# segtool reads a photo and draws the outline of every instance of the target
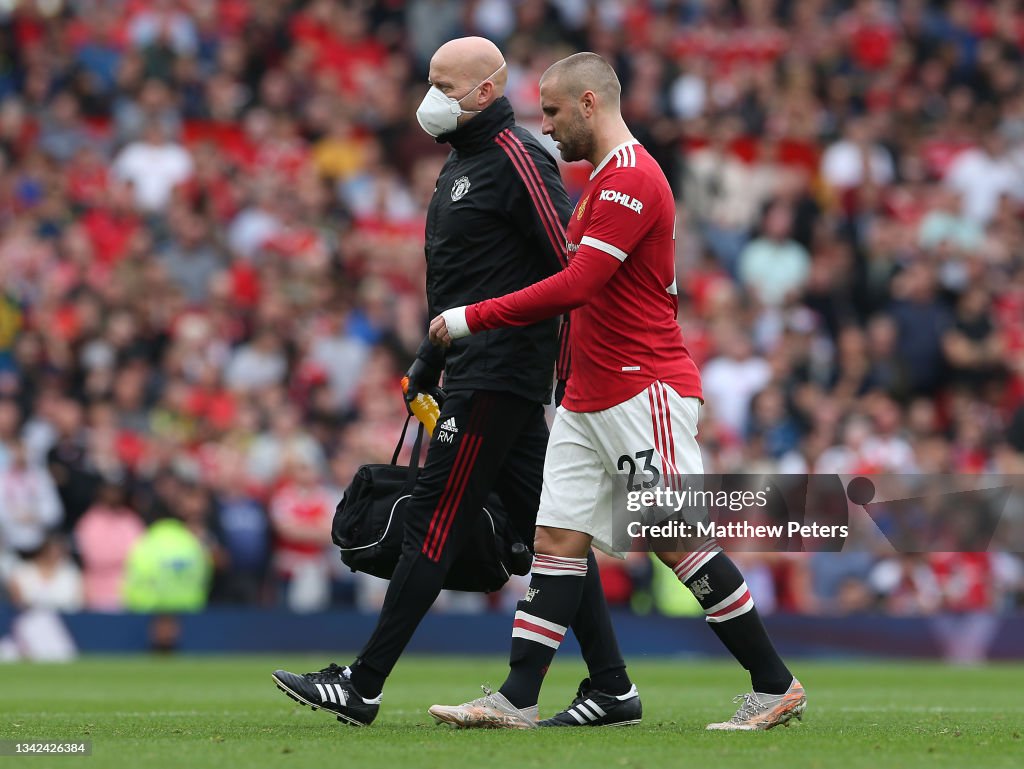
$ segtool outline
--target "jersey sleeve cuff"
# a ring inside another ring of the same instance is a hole
[[[444,318],[448,332],[452,339],[460,339],[471,335],[471,331],[466,316],[467,306],[460,306],[442,312],[442,317]]]

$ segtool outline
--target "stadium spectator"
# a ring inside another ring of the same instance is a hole
[[[194,54],[198,46],[198,40],[195,22],[191,15],[176,7],[174,0],[156,0],[148,6],[137,11],[128,23],[128,39],[135,47],[143,49],[158,45],[168,46],[176,55],[183,56]]]
[[[776,202],[769,206],[764,216],[761,235],[747,244],[740,253],[738,272],[742,284],[760,305],[769,308],[776,308],[793,301],[807,282],[810,270],[810,256],[805,248],[792,238],[793,212],[788,203]]]
[[[752,400],[746,436],[747,440],[759,439],[764,453],[773,458],[779,458],[795,448],[798,442],[800,433],[798,425],[788,412],[784,393],[780,388],[769,385],[754,396]]]
[[[350,313],[346,313],[342,307],[331,307],[313,323],[307,340],[308,346],[304,363],[313,371],[324,376],[332,408],[336,410],[350,409],[362,370],[370,356],[371,344],[358,333]]]
[[[220,252],[211,241],[208,223],[199,216],[187,210],[177,209],[169,220],[171,234],[160,251],[160,257],[165,266],[168,275],[179,287],[191,305],[202,305],[209,297],[211,279],[226,266]]]
[[[243,344],[235,350],[224,372],[225,383],[233,390],[245,392],[262,390],[283,383],[287,372],[287,361],[281,340],[276,331],[268,326],[257,331],[250,342]]]
[[[96,497],[99,477],[92,464],[92,458],[88,448],[84,423],[84,413],[80,403],[70,398],[64,398],[58,406],[55,416],[56,437],[53,445],[47,453],[46,462],[54,479],[65,511],[64,530],[69,533]]]
[[[711,130],[710,145],[694,152],[687,159],[683,195],[689,211],[695,218],[709,246],[723,265],[732,275],[736,275],[739,257],[761,212],[762,206],[775,191],[769,171],[760,165],[752,168],[733,152],[733,144],[741,138],[742,126],[738,120],[725,118]]]
[[[918,243],[924,249],[929,250],[941,247],[952,247],[958,256],[968,255],[982,244],[984,231],[978,223],[967,218],[961,213],[960,196],[956,191],[945,187],[936,187],[931,192],[933,202],[928,212],[921,220],[918,233]]]
[[[926,557],[918,554],[898,556],[882,560],[873,568],[869,577],[869,583],[877,594],[881,596],[882,607],[886,613],[896,616],[904,616],[937,612],[942,603],[941,592],[934,574],[928,565]]]
[[[318,482],[317,466],[298,458],[285,465],[285,481],[269,501],[269,518],[275,535],[273,567],[281,592],[280,597],[285,605],[297,610],[312,610],[325,608],[329,597],[329,555],[331,523],[337,500],[334,490]]]
[[[15,563],[7,579],[6,587],[14,605],[20,609],[45,609],[62,612],[77,612],[85,607],[82,575],[68,553],[67,546],[59,534],[51,534],[33,556]]]
[[[193,172],[193,161],[187,149],[170,141],[165,128],[158,121],[150,121],[146,125],[140,139],[125,146],[113,161],[112,171],[119,178],[131,184],[134,190],[136,208],[146,212],[159,212],[166,208],[174,188],[188,180]]]
[[[951,310],[937,295],[935,268],[923,261],[915,260],[893,281],[893,301],[889,310],[896,325],[897,351],[906,368],[909,394],[933,395],[941,383],[947,369],[942,346],[943,338],[953,321]]]
[[[876,558],[868,552],[834,553],[814,553],[809,558],[810,585],[815,605],[820,613],[844,615],[869,610],[874,602],[874,593],[869,587],[868,581]]]
[[[267,573],[271,555],[271,528],[266,511],[252,488],[245,473],[244,456],[236,452],[221,458],[211,483],[216,496],[213,526],[224,552],[227,566],[221,576],[222,583],[220,600],[226,603],[255,604],[264,602]],[[350,479],[356,468],[346,467],[346,479]]]
[[[750,402],[754,395],[768,384],[772,376],[770,363],[755,354],[749,338],[736,325],[728,324],[717,331],[717,348],[723,353],[709,361],[702,372],[702,382],[706,400],[714,411],[717,421],[732,431],[735,436],[746,435]]]
[[[66,163],[90,144],[87,130],[81,120],[78,101],[72,93],[65,91],[54,96],[46,113],[40,121],[39,147],[46,155],[59,163]]]
[[[54,481],[46,468],[29,465],[25,446],[17,441],[11,448],[10,462],[6,468],[0,469],[0,543],[24,557],[31,557],[43,546],[51,532],[61,525],[64,512]]]
[[[891,154],[877,142],[875,122],[866,117],[854,116],[847,121],[842,139],[830,145],[822,155],[821,172],[824,180],[835,193],[841,196],[848,194],[864,185],[877,187],[889,185],[896,176]]]
[[[988,127],[978,133],[975,147],[965,150],[956,157],[949,167],[944,180],[947,185],[962,196],[962,214],[967,221],[980,226],[986,225],[995,215],[1003,196],[1013,197],[1019,203],[1024,200],[1024,183],[1021,179],[1021,168],[1008,153],[1005,139],[1000,131],[994,127]]]
[[[1005,350],[1001,335],[996,328],[992,316],[991,298],[985,287],[969,287],[961,294],[957,303],[954,321],[943,337],[943,347],[956,384],[977,396],[985,395],[987,386],[1003,373]]]
[[[261,433],[251,442],[248,454],[249,477],[255,482],[267,486],[272,485],[289,465],[309,467],[319,470],[324,464],[324,450],[303,426],[300,412],[295,406],[285,403],[271,417],[270,429]]]
[[[152,524],[136,542],[130,553],[125,567],[124,588],[124,604],[129,611],[151,613],[173,613],[198,611],[205,607],[210,587],[210,555],[201,542],[179,518],[163,518]]]
[[[85,607],[95,611],[118,611],[123,607],[124,591],[123,582],[125,563],[135,543],[144,533],[145,525],[139,516],[126,503],[124,490],[117,484],[107,482],[100,485],[95,502],[78,521],[74,529],[75,546],[83,567]]]
[[[209,601],[222,602],[225,596],[226,573],[230,566],[230,559],[220,539],[211,492],[208,487],[190,476],[181,483],[181,489],[175,501],[175,512],[190,532],[200,543],[208,556],[211,569]]]

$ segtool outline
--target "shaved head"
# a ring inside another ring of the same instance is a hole
[[[562,94],[570,99],[576,100],[586,91],[593,91],[602,102],[618,109],[621,91],[621,85],[615,72],[605,59],[595,53],[581,52],[560,60],[549,67],[540,80],[541,86]]]
[[[447,42],[436,51],[430,62],[429,77],[431,83],[453,98],[459,98],[468,94],[470,90],[485,82],[493,84],[487,100],[488,104],[503,95],[507,79],[507,71],[502,53],[494,43],[482,37],[462,37]]]
[[[621,86],[613,69],[602,57],[594,53],[586,52],[572,55],[555,63],[545,72],[540,81],[540,96],[542,116],[541,131],[556,141],[556,147],[564,161],[588,160],[596,167],[606,154],[632,136],[622,117],[620,107]]]

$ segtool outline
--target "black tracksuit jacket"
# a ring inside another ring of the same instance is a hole
[[[516,125],[512,107],[504,96],[456,130],[437,139],[452,148],[438,178],[427,213],[425,243],[427,265],[426,288],[430,318],[450,308],[501,296],[532,284],[562,269],[566,260],[564,228],[572,209],[554,160],[530,132]],[[546,403],[551,398],[552,362],[558,357],[559,378],[568,377],[567,333],[558,336],[558,318],[527,326],[486,331],[453,342],[444,359],[445,390],[482,390],[510,392],[531,401]]]

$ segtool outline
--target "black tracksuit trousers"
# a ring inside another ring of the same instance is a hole
[[[492,490],[498,494],[522,540],[532,546],[548,433],[543,406],[508,393],[468,390],[451,392],[445,400],[423,466],[407,507],[402,554],[393,574],[375,630],[355,663],[382,685],[396,663],[418,625],[440,593],[447,572],[474,527],[474,521]]]

